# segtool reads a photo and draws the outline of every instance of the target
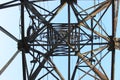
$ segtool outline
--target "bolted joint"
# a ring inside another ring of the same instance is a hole
[[[77,0],[61,0],[61,4],[64,4],[66,2],[69,4],[73,4],[73,3],[77,4]]]
[[[91,58],[89,58],[90,63],[91,62],[95,62],[95,59]]]
[[[120,50],[120,38],[114,38],[115,44],[115,49]]]
[[[109,47],[108,48],[109,51],[113,51],[115,48],[115,44],[114,37],[113,36],[109,36],[110,40],[108,43]]]
[[[22,50],[20,51],[24,50],[26,54],[27,52],[28,54],[30,47],[28,44],[27,38],[23,39],[25,40],[19,40],[18,43],[18,50]]]

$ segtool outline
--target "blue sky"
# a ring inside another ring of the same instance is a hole
[[[20,7],[18,6],[19,7],[15,7],[7,9],[0,10],[0,26],[4,27],[7,30],[12,34],[18,38],[19,40],[20,38],[20,30],[19,26],[20,22]],[[13,40],[0,31],[0,70],[3,66],[9,59],[17,50],[17,43]],[[21,57],[21,53],[19,53],[15,59],[5,71],[1,76],[0,74],[0,80],[22,80],[22,72]],[[115,76],[115,80],[119,80],[120,79],[119,74],[120,76],[119,66],[120,68],[120,62],[119,64],[120,59],[120,57],[119,59],[120,53],[119,55],[120,51],[118,50],[116,50],[116,65],[115,69],[116,71]],[[119,31],[120,29],[120,22],[119,20],[118,22],[117,37],[120,37],[120,33],[119,35],[120,31]],[[60,64],[63,65],[63,63],[58,63],[59,66]],[[119,19],[120,21],[120,16],[119,15]],[[0,3],[2,2],[4,1],[0,1]],[[57,60],[61,59],[63,58],[60,58]],[[47,4],[50,6],[52,5]],[[60,16],[64,17],[61,15],[60,15]],[[63,70],[65,70],[64,68]],[[6,1],[7,3],[7,0]]]

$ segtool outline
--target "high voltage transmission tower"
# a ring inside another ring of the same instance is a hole
[[[5,71],[20,52],[22,52],[22,64],[23,80],[89,80],[114,80],[115,68],[115,54],[116,56],[115,49],[119,50],[120,48],[120,38],[116,37],[116,32],[118,20],[119,0],[14,0],[10,1],[5,1],[4,3],[0,4],[0,10],[1,10],[18,6],[20,7],[20,14],[16,14],[16,15],[20,15],[20,36],[21,34],[20,40],[16,37],[6,29],[5,29],[3,25],[0,24],[0,31],[1,31],[11,38],[16,42],[17,42],[18,49],[15,54],[11,57],[9,61],[2,67],[0,71],[0,75],[4,74],[3,72]],[[11,27],[12,29],[12,26],[8,26]],[[15,66],[19,66],[19,63],[18,65]]]

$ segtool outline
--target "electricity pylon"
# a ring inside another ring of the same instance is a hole
[[[117,22],[119,5],[119,0],[86,0],[88,1],[82,0],[27,0],[15,0],[0,4],[0,9],[4,9],[13,7],[17,6],[21,6],[21,11],[20,15],[21,19],[21,23],[20,27],[21,31],[21,38],[20,40],[18,39],[8,31],[1,25],[0,30],[18,43],[18,50],[8,62],[5,66],[1,69],[0,74],[2,74],[20,51],[22,52],[23,79],[24,80],[43,80],[41,79],[50,80],[82,80],[86,79],[95,80],[114,80],[115,58],[115,51],[116,49],[120,50],[120,39],[116,37]],[[26,23],[27,21],[31,22],[27,25]],[[105,65],[109,65],[106,68]],[[110,61],[105,61],[108,60],[108,57]]]

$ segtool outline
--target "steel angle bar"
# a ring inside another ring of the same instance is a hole
[[[93,32],[93,33],[106,40],[109,41],[109,37],[106,37],[109,35],[105,36],[97,31],[96,30],[92,30],[91,28],[86,25],[84,25],[82,26],[89,30]]]
[[[48,51],[45,47],[45,45],[40,43],[37,41],[35,41],[37,45],[41,47],[45,50]],[[31,45],[31,44],[28,45],[35,46],[37,46],[35,44]],[[47,43],[46,45],[48,46]]]
[[[85,43],[79,48],[81,49],[88,44],[91,40],[90,39]]]
[[[0,9],[3,9],[13,7],[18,6],[22,4],[23,4],[25,3],[21,3],[20,0],[13,0],[15,1],[11,1],[1,4],[0,5]],[[41,0],[32,0],[34,1],[29,1],[29,3],[41,2],[48,1],[56,1],[54,0],[43,0],[45,1]],[[17,3],[16,4],[16,2],[17,2]]]
[[[99,22],[102,18],[106,11],[107,11],[108,7],[107,8],[102,15],[98,21],[97,20],[93,18],[93,19],[96,23],[94,27],[97,25],[102,29],[107,36],[109,36],[99,23]],[[83,11],[81,12],[85,12],[88,16],[89,14],[86,12],[87,10],[82,9],[77,3],[77,6]],[[89,9],[93,8],[102,4],[106,2],[106,1],[103,2],[98,4],[90,8]],[[118,14],[117,13],[117,15],[118,15]]]
[[[33,48],[30,48],[31,51],[38,53],[38,54],[43,56],[44,58],[45,54],[40,51],[37,50]]]
[[[95,30],[93,30],[93,34],[94,33],[104,39],[108,41],[109,41],[109,38],[107,37]],[[85,28],[91,31],[92,31],[92,29],[85,26],[84,25]]]
[[[54,61],[51,61],[50,57],[48,60],[49,65],[53,68],[50,72],[49,69],[48,70],[46,66],[45,68],[47,69],[48,73],[47,73],[40,78],[39,79],[43,78],[44,76],[50,73],[52,74],[50,75],[52,75],[56,78],[58,79],[52,72],[54,69],[56,73],[57,73],[61,80],[65,80],[64,79],[62,75],[56,66],[53,62]],[[46,58],[46,60],[47,60],[47,59]]]
[[[26,9],[27,8],[35,15],[45,24],[47,24],[47,20],[46,22],[45,18],[42,17],[42,16],[32,4],[27,0],[28,1],[24,1],[25,5]]]
[[[46,62],[47,62],[48,59],[52,54],[55,48],[59,45],[60,45],[61,42],[65,39],[67,35],[63,37],[60,36],[61,38],[59,43],[54,45],[53,48],[49,49],[51,50],[45,53],[45,57],[42,62],[41,62],[37,68],[29,78],[31,79],[29,80],[34,80],[37,76]],[[58,33],[58,35],[59,35],[59,34]],[[59,73],[59,75],[60,75],[60,74]]]
[[[99,23],[100,21],[107,11],[109,7],[109,5],[102,14],[101,16],[98,20],[97,22],[97,20],[93,18],[93,22],[94,21],[97,23],[92,27],[95,28],[98,24],[98,27],[100,27],[102,31],[106,34],[108,39],[109,39],[109,35],[108,34]],[[93,31],[94,33],[94,30]]]
[[[32,65],[31,70],[29,76],[31,76],[34,70],[36,63],[34,61],[33,67]],[[40,63],[38,59],[36,59],[36,58],[30,51],[29,53],[31,57],[32,55],[33,59],[35,59],[36,62]]]
[[[2,75],[2,74],[12,62],[16,57],[20,51],[21,50],[19,50],[14,53],[14,54],[9,60],[3,67],[0,71],[0,75]]]
[[[74,48],[69,44],[67,45],[69,45],[71,49],[74,49],[72,50],[76,52],[75,55],[76,55],[84,61],[91,69],[92,70],[102,79],[104,80],[108,80],[109,79],[105,76],[107,75],[105,75],[101,72],[93,65],[92,65],[90,61],[86,60],[88,59],[83,56],[85,55],[82,55],[78,50],[77,52],[75,48]],[[101,61],[101,59],[103,59],[107,54],[106,53],[103,57],[103,58],[101,58],[97,64],[96,65]],[[94,54],[94,56],[95,56],[95,55]]]
[[[92,56],[93,57],[97,56],[100,52],[102,52],[103,50],[106,49],[108,46],[103,46],[103,47],[97,49],[102,49],[100,50],[97,53]],[[90,51],[84,53],[81,53],[82,55],[87,58],[86,56],[89,54]],[[81,62],[82,61],[82,58],[81,61],[79,61],[80,64],[84,62]],[[87,60],[87,59],[86,59]],[[80,62],[81,62],[81,63]]]
[[[50,23],[50,22],[58,13],[64,6],[66,4],[60,5],[60,6],[54,14],[54,16],[53,16],[48,20],[50,21],[45,20],[45,18],[43,18],[41,14],[34,8],[34,6],[27,1],[26,4],[27,4],[26,8],[30,9],[30,11],[43,21],[44,25],[43,27],[37,30],[37,32],[34,32],[31,36],[30,40],[32,40],[37,37],[38,33],[46,26],[46,27],[51,28],[54,30],[51,26]]]
[[[61,80],[65,80],[63,76],[58,69],[51,59],[49,59],[49,60],[53,66],[53,67],[55,71],[59,76],[61,79]]]
[[[83,22],[82,21],[80,22],[79,23],[78,25],[80,26],[85,24],[82,23],[85,21],[89,20],[90,19],[97,14],[106,8],[111,4],[111,1],[106,1],[106,2],[97,8],[91,13],[83,19]]]
[[[24,62],[24,68],[25,68],[25,75],[23,74],[23,78],[24,78],[24,80],[27,80],[29,76],[29,70],[28,70],[27,60],[26,60],[25,50],[24,49],[22,50],[22,54],[24,54],[24,57],[23,57],[23,55],[22,56],[23,58],[22,59],[23,59],[22,61]],[[24,77],[26,77],[26,79]],[[23,58],[24,58],[24,59]],[[22,66],[23,66],[23,65]]]
[[[45,69],[49,72],[50,72],[51,75],[55,78],[57,79],[55,80],[59,80],[59,79],[56,75],[51,72],[50,71],[49,69],[45,67]],[[54,70],[54,69],[53,68],[53,70]]]
[[[35,80],[35,79],[41,70],[44,65],[47,61],[47,60],[52,54],[55,48],[59,45],[60,45],[60,44],[64,39],[66,36],[64,37],[60,40],[59,44],[56,44],[52,47],[54,48],[49,49],[51,50],[45,53],[45,57],[42,62],[41,62],[37,68],[29,78],[31,80]]]
[[[107,49],[107,46],[103,46],[98,48],[91,50],[93,51],[87,51],[89,52],[80,53],[83,55],[87,55],[92,52],[94,52],[92,53],[99,51],[97,52],[104,50],[106,47]]]
[[[114,34],[116,37],[116,32],[117,28],[118,18],[119,8],[120,4],[119,6],[120,2],[119,0],[115,0],[114,3],[114,11],[113,9],[114,13]]]
[[[55,15],[53,13],[46,9],[37,5],[37,4],[34,3],[32,4],[39,8],[49,13],[49,15],[52,14],[50,15]]]
[[[82,54],[81,55],[79,51],[75,54],[84,61],[91,69],[92,70],[103,80],[108,80],[108,78],[101,72],[93,65],[92,65],[90,61],[86,60],[86,59]]]
[[[35,71],[34,70],[33,74],[30,75],[32,76],[29,76],[29,80],[35,80],[35,79],[39,73],[46,62],[45,58],[39,65]]]
[[[115,76],[115,43],[114,39],[116,36],[116,30],[117,26],[116,23],[117,25],[116,21],[117,17],[116,12],[116,7],[117,5],[115,4],[115,0],[112,0],[112,38],[111,42],[114,43],[112,45],[113,47],[111,51],[112,52],[111,59],[111,80],[114,80]],[[120,5],[118,5],[118,6],[119,6]],[[118,13],[117,12],[117,14],[118,14]]]
[[[95,28],[98,24],[99,29],[100,27],[101,29],[106,35],[108,39],[107,38],[108,42],[110,39],[108,34],[99,23],[102,18],[108,9],[110,7],[108,6],[101,16],[98,20],[97,22],[97,20],[93,18],[93,19],[96,23],[93,28]],[[94,30],[93,31],[94,33]],[[95,30],[95,32],[96,32],[96,31]]]
[[[87,19],[86,21],[84,17],[81,22],[80,20],[80,23],[78,25],[80,28],[82,26],[91,31],[93,31],[93,33],[94,33],[106,40],[109,41],[109,38],[96,31],[91,29],[89,26],[84,23],[85,21],[86,23]],[[75,13],[80,15],[76,9],[75,6],[72,6],[73,9]],[[89,18],[90,19],[93,17]],[[89,17],[89,14],[88,15]]]
[[[109,40],[109,36],[105,29],[101,26],[103,25],[99,25],[101,24],[96,20],[94,18],[94,20],[96,23],[95,27],[97,24],[99,28],[105,33]]]
[[[105,1],[103,2],[102,2],[93,6],[90,7],[86,9],[83,9],[83,8],[78,5],[80,4],[75,4],[83,11],[78,12],[80,13],[85,12],[85,14],[87,10],[94,8],[103,4],[107,2]],[[87,14],[88,14],[88,13],[87,12]]]
[[[96,61],[97,61],[100,68],[107,78],[108,78],[107,75],[100,62],[102,61],[98,60],[99,59],[95,56]],[[95,55],[93,52],[93,57]]]
[[[92,31],[89,27],[88,27],[82,22],[89,20],[90,19],[98,13],[104,9],[108,7],[109,7],[109,6],[111,3],[111,1],[106,1],[105,3],[100,6],[91,13],[86,17],[82,20],[84,21],[81,21],[78,25],[78,26],[82,26],[81,25],[86,28]],[[94,30],[93,32],[106,40],[109,41],[109,39],[105,36]]]
[[[14,1],[10,1],[5,3],[0,4],[0,9],[3,9],[12,7],[17,6],[21,4],[22,3],[18,2],[20,0],[12,0]],[[16,2],[17,2],[17,3],[16,4]]]
[[[0,26],[0,31],[1,31],[5,34],[11,38],[15,41],[18,42],[18,39],[6,30],[4,28]]]
[[[55,12],[54,16],[50,17],[52,18],[47,21],[49,22],[59,13],[66,4],[66,2],[61,5],[60,6],[56,12]]]
[[[52,76],[52,72],[53,70],[54,69],[50,70],[47,69],[48,72],[39,78],[38,80],[40,80],[50,73],[51,73]],[[54,78],[59,79],[57,77]],[[53,76],[55,76],[54,74]]]
[[[109,53],[109,52],[110,51],[106,52],[106,54],[102,57],[101,58],[94,66],[93,64],[93,68],[92,68],[88,71],[86,72],[88,73],[92,70],[98,75],[93,69],[96,65],[100,63],[103,58]],[[100,77],[102,80],[109,80],[107,76],[105,75],[107,74],[103,75],[107,78],[106,79],[102,79],[101,77],[103,76]],[[86,74],[82,76],[81,75],[80,80],[86,75]]]
[[[45,62],[50,61],[51,63],[50,59],[47,58],[50,56],[46,57],[45,56],[46,54],[43,55],[42,53],[43,56],[44,58],[41,65],[41,62],[38,68],[42,68],[43,65],[44,67]],[[64,80],[64,79],[61,74],[58,70],[53,63],[52,64],[54,67],[54,69],[58,75],[59,75],[62,80]],[[34,80],[34,78],[32,77],[30,77],[30,80]],[[35,73],[36,75],[35,71],[34,73],[29,76],[31,76]],[[35,50],[37,53],[38,51]],[[34,49],[32,49],[33,50],[34,52]],[[36,70],[38,70],[37,68]],[[48,51],[48,53],[49,53],[49,52]],[[41,53],[40,52],[40,54],[41,54]],[[40,72],[40,71],[39,70],[39,72]]]
[[[45,2],[50,1],[56,1],[54,0],[27,0],[30,2],[44,2],[47,1]]]
[[[35,79],[38,74],[42,68],[41,67],[45,64],[46,60],[44,59],[40,65],[36,70],[31,76],[30,79]],[[56,48],[58,44],[53,48],[52,47],[51,51],[47,52],[47,59],[51,53],[52,55],[52,53],[54,49],[55,48]],[[61,40],[62,40],[62,39],[61,38]],[[48,53],[49,53],[49,54],[48,55]]]
[[[14,4],[12,3],[16,2],[20,0],[12,0],[14,1],[5,2],[7,3],[0,4],[0,6],[6,6],[4,5]]]
[[[28,2],[30,1],[25,1],[25,4],[26,8],[30,9],[32,13],[36,15],[40,20],[41,18],[41,22],[42,20],[44,24],[48,25],[49,23],[54,17],[49,20],[50,21],[44,20],[46,19],[42,17],[42,16],[36,9],[33,5]],[[55,15],[60,11],[65,4],[62,4],[64,5],[60,5],[62,6],[56,11]]]
[[[91,74],[82,69],[78,68],[78,70],[79,70],[92,77],[96,80],[99,80],[99,78],[94,75]],[[80,78],[79,80],[81,80]]]
[[[76,63],[76,64],[74,68],[73,73],[71,79],[72,80],[74,80],[76,73],[77,69],[79,64],[78,65],[79,61],[79,57],[78,56]]]

